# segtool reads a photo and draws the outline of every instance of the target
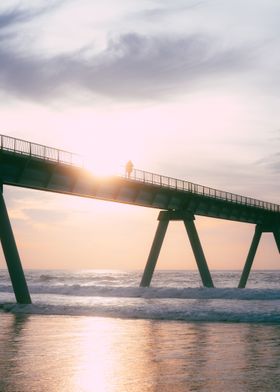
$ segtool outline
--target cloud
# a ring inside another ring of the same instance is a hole
[[[27,10],[16,8],[14,8],[14,9],[6,11],[1,14],[0,15],[0,29],[2,30],[11,26],[13,26],[18,23],[27,22],[35,17],[41,13],[42,13],[42,10]]]
[[[70,54],[59,55],[48,57],[23,53],[12,46],[0,44],[0,88],[6,93],[32,100],[48,100],[69,94],[79,94],[82,90],[97,95],[103,95],[120,99],[154,98],[176,94],[186,90],[198,82],[214,76],[224,75],[241,71],[247,64],[248,59],[246,50],[242,48],[221,48],[218,40],[205,35],[171,36],[147,36],[134,33],[120,35],[109,40],[104,51],[89,56],[86,49]],[[23,16],[6,16],[6,20],[17,20]]]
[[[137,12],[129,16],[137,19],[154,22],[159,19],[167,17],[170,17],[170,15],[175,15],[179,12],[181,13],[187,11],[193,10],[202,5],[205,1],[196,1],[198,0],[188,2],[184,1],[173,1],[171,2],[167,1],[165,5],[162,1],[158,3],[161,6],[147,9]]]
[[[0,31],[6,28],[10,27],[14,27],[16,24],[21,23],[28,22],[41,15],[43,15],[62,4],[65,1],[61,0],[54,0],[52,1],[48,1],[48,4],[41,7],[25,9],[18,6],[0,13]]]
[[[130,33],[117,36],[108,40],[106,48],[101,52],[89,55],[92,48],[85,48],[77,52],[50,56],[24,51],[22,41],[19,46],[17,38],[22,36],[22,29],[18,28],[19,23],[30,22],[54,8],[63,3],[63,1],[54,0],[46,6],[27,9],[16,7],[0,14],[0,92],[22,99],[48,101],[53,99],[77,96],[85,91],[91,95],[102,95],[121,100],[145,99],[163,97],[177,94],[192,88],[194,84],[209,78],[240,71],[247,62],[247,54],[245,48],[222,48],[217,39],[206,35],[187,35],[183,36],[163,35],[153,36]],[[188,7],[198,4],[191,2]]]
[[[52,223],[56,225],[63,224],[68,220],[70,215],[73,216],[73,208],[65,209],[65,198],[62,197],[58,198],[57,195],[39,191],[29,190],[21,188],[17,188],[16,193],[13,188],[8,186],[5,189],[4,197],[6,201],[9,216],[12,221],[15,222],[18,227],[20,226],[22,230],[26,230],[31,227],[43,226],[49,223]]]
[[[266,168],[271,172],[275,174],[280,172],[280,153],[274,153],[263,158],[257,162],[257,164]]]
[[[232,71],[238,68],[244,57],[239,51],[218,49],[211,39],[205,36],[196,35],[176,37],[163,36],[151,37],[134,34],[125,34],[114,40],[110,41],[106,50],[95,58],[93,62],[93,68],[88,70],[88,81],[93,89],[106,92],[130,96],[136,95],[145,96],[163,94],[179,89],[188,85],[192,85],[194,81],[215,73]]]
[[[280,170],[280,152],[276,151],[279,150],[280,134],[280,129],[276,129],[269,132],[267,138],[266,136],[267,144],[267,145],[272,147],[274,151],[269,154],[265,154],[254,163],[261,168],[264,168],[267,172],[269,174],[276,175],[274,174],[279,174]]]

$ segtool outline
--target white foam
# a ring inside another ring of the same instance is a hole
[[[106,297],[127,298],[163,298],[200,299],[221,299],[244,300],[280,300],[280,289],[249,289],[227,288],[206,288],[202,287],[196,288],[170,288],[152,287],[148,288],[132,287],[125,287],[85,285],[75,284],[71,285],[67,284],[61,284],[53,285],[45,284],[37,285],[31,284],[29,287],[31,294],[52,294],[74,296]],[[13,291],[11,285],[0,285],[0,292],[7,293],[12,293]]]
[[[199,283],[196,275],[189,270],[184,276],[181,271],[165,272],[160,272],[153,281],[153,286],[149,288],[138,288],[141,272],[80,271],[76,272],[66,271],[29,271],[27,275],[28,284],[34,305],[16,305],[12,287],[6,272],[0,271],[2,277],[0,281],[0,310],[8,312],[19,313],[42,314],[81,315],[152,319],[193,321],[236,322],[280,322],[280,294],[279,283],[280,275],[279,271],[256,272],[251,280],[252,288],[240,289],[232,288],[238,283],[240,272],[217,272],[214,281],[223,286],[227,285],[233,287],[219,288],[210,288],[196,287]]]
[[[247,303],[229,304],[209,304],[208,301],[188,301],[179,304],[161,303],[157,300],[152,303],[146,303],[140,304],[136,307],[131,304],[127,306],[97,304],[93,307],[84,305],[80,306],[74,305],[46,305],[42,304],[24,305],[14,304],[10,303],[2,305],[3,311],[15,313],[54,315],[75,315],[123,318],[162,320],[180,320],[190,322],[234,322],[257,323],[280,323],[279,303],[275,306],[269,306],[267,303],[265,307],[248,307]]]

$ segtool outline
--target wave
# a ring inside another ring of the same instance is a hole
[[[218,287],[214,288],[197,287],[200,281],[198,276],[189,271],[183,277],[182,272],[160,272],[156,275],[151,288],[142,288],[138,286],[141,276],[140,272],[83,271],[76,272],[40,270],[42,271],[29,271],[27,279],[33,303],[32,305],[19,305],[11,302],[15,301],[11,283],[6,272],[0,270],[0,312],[53,315],[75,315],[122,318],[157,320],[180,320],[190,322],[241,322],[264,323],[280,323],[280,290],[279,285],[280,273],[275,271],[267,272],[257,272],[252,276],[250,288],[238,289],[234,287],[239,279],[239,272],[217,272],[215,282]]]
[[[39,276],[39,280],[44,282],[45,281],[50,281],[56,279],[56,277],[50,275],[44,274],[43,274]]]
[[[147,288],[133,287],[125,287],[86,285],[86,286],[78,284],[62,284],[58,285],[30,285],[29,287],[31,294],[49,294],[80,297],[104,297],[125,298],[168,299],[207,299],[246,300],[280,300],[280,289],[258,289],[218,288],[206,288],[202,287],[198,288],[171,288],[151,287]],[[0,293],[12,293],[14,289],[9,285],[0,285]]]
[[[79,276],[71,275],[73,276],[65,275],[41,274],[39,277],[35,276],[32,277],[33,281],[32,283],[42,282],[49,281],[55,281],[59,282],[68,281],[87,282],[91,281],[104,282],[112,282],[119,281],[119,276],[108,275],[96,276],[87,276],[83,276],[77,275]]]
[[[180,305],[172,306],[166,304],[163,306],[156,301],[155,303],[144,304],[136,306],[133,303],[125,306],[115,305],[106,306],[102,304],[91,306],[36,304],[33,305],[5,304],[0,305],[3,311],[15,314],[57,315],[103,317],[150,320],[197,322],[242,323],[280,323],[279,306],[271,307],[260,307],[249,308],[246,306],[240,306],[240,304],[233,306],[228,306],[224,303],[223,306],[211,305],[199,302],[187,301],[184,306]]]

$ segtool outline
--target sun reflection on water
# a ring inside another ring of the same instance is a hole
[[[87,319],[85,326],[86,332],[77,348],[76,359],[76,372],[73,377],[72,383],[78,390],[87,391],[102,391],[107,392],[115,390],[112,383],[118,371],[118,365],[119,367],[117,344],[115,330],[112,335],[108,329],[108,323],[102,319]]]
[[[38,316],[2,314],[0,337],[0,391],[11,392],[92,392],[179,392],[198,391],[221,392],[228,390],[240,391],[251,390],[258,391],[271,390],[279,390],[279,349],[280,330],[279,326],[191,323],[144,320],[124,320],[107,318],[64,316]]]
[[[120,325],[119,320],[109,320],[105,318],[85,318],[83,335],[76,347],[75,356],[73,364],[75,370],[71,380],[74,390],[86,392],[92,391],[99,392],[120,392],[132,390],[129,386],[133,383],[133,391],[138,392],[142,391],[141,380],[145,379],[146,370],[145,366],[133,366],[133,361],[137,352],[141,352],[141,363],[144,364],[150,362],[146,356],[149,344],[144,342],[142,335],[137,341],[137,333],[135,327],[129,322],[124,330],[122,323]],[[147,339],[149,338],[149,334],[147,334]]]

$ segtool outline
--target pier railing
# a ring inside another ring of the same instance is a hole
[[[0,148],[7,151],[14,152],[18,154],[26,155],[45,160],[61,163],[77,166],[84,166],[83,156],[78,154],[72,153],[67,151],[54,148],[20,139],[15,138],[3,135],[0,135],[0,141],[1,145]]]
[[[129,177],[130,180],[156,185],[167,188],[174,189],[204,196],[253,207],[262,208],[262,209],[276,212],[280,212],[280,205],[228,192],[186,181],[137,169],[134,169]],[[3,135],[0,135],[0,149],[45,160],[65,164],[86,168],[86,163],[82,155],[77,154],[27,141]],[[125,173],[120,175],[120,177],[127,177]]]
[[[239,204],[261,208],[272,211],[276,212],[280,212],[280,205],[248,197],[243,196],[236,194],[201,185],[184,180],[174,178],[157,174],[136,169],[134,169],[129,179],[157,185],[164,187],[185,191],[204,196],[227,201]]]

